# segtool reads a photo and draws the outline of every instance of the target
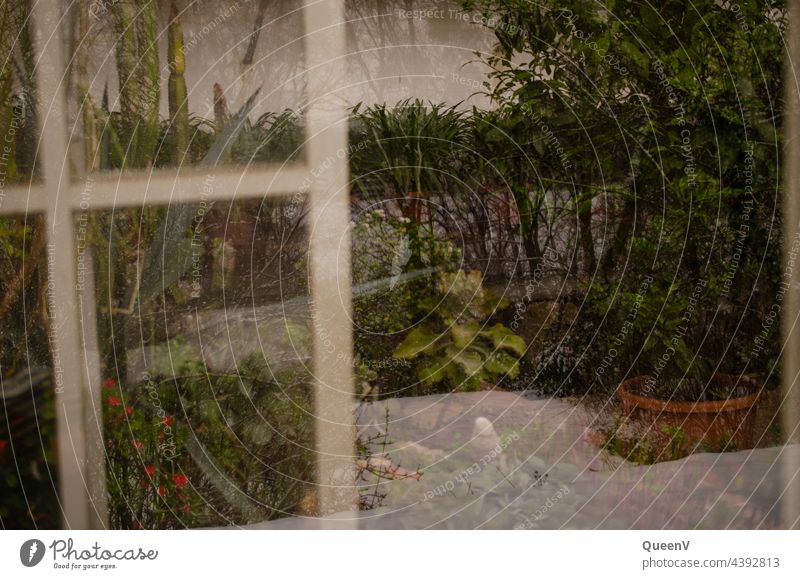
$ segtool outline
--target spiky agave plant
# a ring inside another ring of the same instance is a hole
[[[282,162],[290,160],[295,160],[302,154],[302,144],[304,139],[302,118],[297,112],[287,109],[279,113],[267,112],[261,115],[253,122],[246,118],[243,124],[240,133],[232,149],[232,156],[234,161],[246,164],[254,162]]]

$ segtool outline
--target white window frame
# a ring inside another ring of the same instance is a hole
[[[108,519],[101,405],[101,380],[94,296],[90,273],[78,288],[78,251],[75,218],[78,213],[114,208],[202,201],[203,183],[212,174],[216,200],[243,200],[303,193],[309,204],[312,226],[309,232],[312,312],[314,331],[314,386],[318,508],[322,514],[356,510],[358,505],[353,469],[355,434],[353,411],[351,296],[349,256],[349,229],[347,115],[331,94],[330,79],[342,71],[345,46],[344,0],[304,0],[304,13],[307,83],[305,162],[284,166],[217,167],[210,170],[178,168],[127,174],[111,173],[74,178],[69,169],[67,103],[62,0],[39,0],[33,3],[32,19],[37,55],[36,69],[41,126],[36,161],[40,178],[22,186],[8,187],[0,202],[0,215],[43,214],[46,222],[48,273],[48,305],[53,323],[50,337],[56,390],[56,421],[59,492],[63,529],[107,528]],[[325,354],[332,349],[348,356]],[[322,335],[329,347],[319,347]],[[311,177],[313,167],[324,167]]]

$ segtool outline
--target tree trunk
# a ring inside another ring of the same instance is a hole
[[[617,230],[602,259],[601,268],[603,276],[607,281],[613,275],[617,260],[625,251],[633,231],[636,218],[636,202],[632,199],[628,199],[624,203]]]
[[[585,199],[580,199],[578,205],[578,227],[579,241],[583,257],[586,275],[590,278],[593,274],[596,268],[596,260],[593,236],[591,227],[592,215],[592,197]]]
[[[157,39],[157,4],[152,0],[120,0],[113,4],[114,24],[117,38],[116,55],[120,93],[122,124],[128,152],[124,163],[131,168],[143,168],[153,164],[159,133],[160,73]]]
[[[168,86],[168,99],[170,122],[170,134],[171,156],[173,164],[179,166],[183,163],[189,144],[189,134],[188,95],[184,76],[185,70],[184,42],[177,0],[172,0],[170,8],[170,20],[168,30],[168,64],[170,71]]]
[[[519,187],[513,186],[512,190],[519,217],[521,238],[529,268],[528,274],[532,275],[537,265],[541,259],[542,253],[538,238],[538,212],[535,211],[526,187]]]
[[[268,2],[268,0],[259,0],[256,17],[254,23],[253,31],[249,39],[247,50],[242,62],[243,66],[248,66],[252,65],[261,31],[263,27],[263,23]]]

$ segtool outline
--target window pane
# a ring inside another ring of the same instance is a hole
[[[238,525],[315,512],[310,326],[304,199],[299,197],[236,203],[216,203],[120,210],[79,216],[78,231],[91,241],[94,253],[103,378],[102,393],[110,522],[114,528],[170,528]]]
[[[47,275],[46,241],[43,221],[39,216],[17,217],[0,216],[0,345],[0,472],[0,526],[5,529],[60,528],[60,512],[57,498],[58,478],[56,459],[55,404],[56,389],[53,378],[49,342],[50,320],[45,302],[48,290]]]
[[[125,0],[117,2],[70,2],[69,36],[72,49],[70,99],[73,163],[79,173],[119,169],[129,170],[227,163],[239,165],[296,160],[302,156],[304,95],[302,17],[299,0],[275,2],[149,1]]]
[[[37,83],[35,73],[36,57],[34,44],[33,23],[30,17],[30,1],[6,2],[0,7],[0,90],[0,198],[6,185],[28,181],[36,172],[36,157],[38,129]]]
[[[782,10],[755,6],[738,15],[739,6],[707,2],[702,10],[719,18],[713,32],[678,29],[663,36],[661,17],[617,4],[613,13],[631,28],[617,29],[602,16],[574,13],[555,2],[532,3],[472,2],[480,12],[464,12],[457,3],[436,6],[421,2],[348,3],[352,23],[353,68],[352,101],[363,103],[351,114],[351,191],[354,343],[361,394],[362,501],[384,509],[363,518],[366,527],[616,528],[779,527],[787,433],[781,431],[779,316],[790,288],[781,269],[780,171],[781,129],[774,114],[775,96],[783,93],[781,39],[786,22]],[[677,59],[674,42],[688,48]]]

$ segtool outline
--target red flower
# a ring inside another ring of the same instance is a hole
[[[188,482],[188,477],[183,474],[172,474],[172,480],[177,487],[180,488],[184,487]]]
[[[158,493],[161,497],[165,497],[167,493],[167,492],[166,488],[162,485],[161,484],[158,488]]]
[[[125,410],[126,415],[130,416],[134,411],[134,410],[133,406],[129,405],[126,405]]]
[[[173,418],[170,416],[165,416],[162,421],[162,424],[166,427],[167,427],[171,426],[173,422]]]
[[[183,511],[188,514],[192,512],[192,510],[191,505],[187,504],[186,503],[183,507]]]
[[[122,402],[120,398],[113,396],[109,396],[107,400],[108,404],[115,407],[120,406]]]
[[[133,447],[138,450],[139,449],[141,449],[144,445],[140,440],[136,439],[132,441],[132,443]]]
[[[107,448],[111,449],[112,448],[114,447],[114,443],[112,439],[108,439],[106,444]]]
[[[0,453],[3,453],[8,443],[8,441],[1,439],[0,440]]]
[[[113,378],[108,378],[103,382],[103,386],[106,388],[112,388],[117,385],[116,384],[116,380]]]
[[[146,475],[150,478],[152,478],[155,472],[155,467],[151,464],[149,464],[145,466],[145,471]]]
[[[134,528],[139,530],[144,529],[144,527],[140,521],[135,521],[134,526]]]

